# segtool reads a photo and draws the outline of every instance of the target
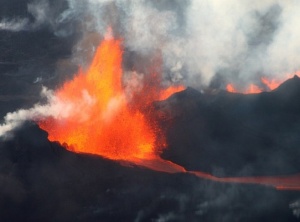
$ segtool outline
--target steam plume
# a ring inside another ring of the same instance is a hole
[[[87,7],[77,4],[72,0],[68,0],[71,7],[71,12],[65,14],[85,13],[92,16],[92,20],[85,24],[85,29],[103,33],[108,25],[112,25],[114,30],[124,38],[124,44],[128,49],[142,55],[147,55],[156,50],[161,50],[166,75],[174,81],[184,79],[188,85],[207,86],[216,75],[221,76],[226,79],[240,83],[252,82],[262,75],[277,78],[284,78],[285,74],[297,71],[300,67],[298,51],[300,47],[297,25],[299,21],[298,12],[300,8],[300,3],[292,0],[284,1],[271,0],[263,1],[243,1],[233,0],[222,2],[216,0],[192,1],[165,1],[97,0],[86,0]]]
[[[94,32],[102,34],[106,31],[107,26],[112,26],[115,33],[121,36],[124,40],[124,45],[130,50],[142,54],[147,54],[156,50],[161,50],[163,57],[166,74],[171,75],[175,80],[184,76],[188,84],[193,83],[198,79],[197,85],[208,85],[217,74],[229,79],[242,82],[253,81],[260,75],[277,76],[296,71],[300,68],[298,51],[300,47],[298,30],[300,3],[294,0],[280,1],[276,0],[258,1],[243,1],[233,0],[222,2],[215,0],[191,1],[155,1],[143,0],[139,1],[127,0],[87,0],[81,1],[67,0],[68,7],[59,10],[50,4],[47,0],[33,1],[28,4],[28,11],[35,19],[35,23],[29,23],[27,18],[20,19],[14,18],[9,20],[5,19],[0,22],[0,29],[19,31],[28,28],[36,28],[43,24],[49,24],[57,35],[67,35],[70,30],[69,23],[76,22],[81,24],[81,30],[84,36]]]
[[[34,22],[27,18],[3,18],[0,22],[0,30],[19,31],[38,29],[46,25],[58,37],[68,37],[72,32],[82,32],[82,40],[74,45],[73,56],[78,64],[87,64],[85,49],[81,44],[84,39],[91,39],[95,33],[103,37],[108,26],[112,27],[115,36],[122,38],[125,49],[148,61],[159,51],[162,58],[164,77],[171,82],[183,81],[188,85],[199,88],[209,85],[217,76],[236,84],[243,84],[256,81],[261,76],[268,76],[272,78],[284,78],[285,74],[294,72],[300,69],[300,32],[298,31],[300,2],[295,0],[277,1],[279,0],[249,1],[229,0],[225,2],[217,0],[205,0],[201,1],[193,0],[160,0],[143,0],[139,1],[131,0],[86,0],[80,1],[66,0],[66,6],[57,7],[48,0],[32,1],[27,5],[27,12],[34,18]],[[44,115],[40,109],[57,103],[51,102],[44,106],[37,105],[29,110],[22,110],[6,115],[6,124],[1,126],[1,134],[17,125],[25,119],[32,119],[36,115]],[[91,54],[97,43],[91,47]],[[67,108],[61,112],[67,112]]]
[[[49,90],[44,86],[40,95],[48,100],[47,104],[37,104],[33,107],[29,109],[21,109],[15,112],[7,113],[4,119],[4,123],[0,125],[0,137],[10,136],[8,135],[12,130],[21,126],[25,121],[32,120],[39,120],[43,119],[47,117],[52,117],[56,119],[63,119],[70,116],[75,115],[79,113],[82,121],[86,120],[87,116],[85,114],[86,110],[92,105],[94,104],[94,99],[89,95],[87,91],[82,91],[82,98],[79,100],[74,102],[67,101],[63,101],[54,96],[53,91]]]

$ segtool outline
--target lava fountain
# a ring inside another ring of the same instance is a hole
[[[201,172],[186,171],[184,167],[163,159],[159,156],[160,150],[166,147],[165,140],[158,136],[161,132],[158,126],[151,122],[149,116],[151,113],[144,111],[146,106],[152,101],[165,99],[174,93],[184,90],[183,86],[175,86],[164,88],[160,86],[160,74],[153,71],[145,80],[142,90],[130,97],[126,96],[122,80],[123,71],[122,68],[122,44],[121,40],[116,40],[109,35],[102,42],[97,49],[91,65],[86,72],[81,70],[72,80],[67,82],[59,89],[55,93],[55,98],[64,104],[64,109],[67,114],[63,114],[59,116],[42,118],[38,122],[40,128],[48,132],[48,139],[51,141],[57,141],[70,151],[81,153],[87,153],[99,155],[109,159],[131,163],[158,171],[170,173],[188,173],[206,179],[218,182],[259,184],[263,185],[272,186],[278,189],[285,189],[300,190],[300,175],[271,177],[251,177],[219,178],[209,174]],[[228,91],[235,91],[234,86],[230,86]],[[70,110],[69,103],[73,109],[75,104],[76,109]]]
[[[48,117],[37,122],[40,127],[48,132],[48,139],[51,141],[58,141],[69,150],[74,152],[96,154],[114,160],[122,160],[141,163],[139,160],[147,160],[150,168],[149,160],[155,160],[159,161],[158,154],[160,149],[164,148],[165,144],[163,140],[158,140],[156,136],[159,134],[159,128],[149,122],[146,116],[141,110],[145,104],[142,99],[136,99],[131,101],[126,97],[122,83],[122,53],[121,40],[114,40],[109,34],[102,42],[97,49],[92,62],[87,72],[80,71],[71,81],[67,82],[59,89],[55,93],[55,97],[67,104],[78,104],[78,107],[65,117],[58,118]],[[165,89],[161,88],[147,91],[147,98],[154,100],[164,99],[176,92],[184,89],[184,86],[173,86]],[[158,74],[152,74],[152,77],[158,78]],[[80,105],[82,100],[86,101],[84,105]]]

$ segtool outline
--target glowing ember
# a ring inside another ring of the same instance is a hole
[[[155,127],[150,124],[143,113],[139,110],[144,105],[142,100],[135,100],[134,108],[129,106],[125,96],[121,80],[122,78],[122,58],[121,41],[113,39],[110,33],[100,45],[97,50],[91,65],[87,73],[79,72],[72,81],[65,83],[62,88],[57,91],[55,96],[66,104],[66,111],[68,108],[67,104],[78,104],[78,110],[72,110],[70,114],[66,117],[45,119],[38,122],[40,127],[48,132],[50,141],[58,141],[66,146],[67,149],[77,152],[81,152],[101,155],[108,158],[118,160],[152,159],[156,157],[158,151],[156,147],[162,148],[164,146],[163,141],[157,141],[156,136]],[[155,94],[151,94],[151,90],[147,92],[150,97],[157,100],[166,98],[173,93],[185,89],[182,87],[174,87],[164,90],[156,90]],[[81,105],[83,100],[85,105]]]

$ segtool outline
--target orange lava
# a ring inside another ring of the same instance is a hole
[[[97,50],[90,66],[86,73],[80,72],[70,81],[65,83],[60,89],[55,92],[55,96],[66,105],[66,113],[68,110],[68,104],[75,104],[75,110],[71,110],[68,115],[43,119],[38,122],[40,127],[48,132],[48,139],[51,141],[58,141],[71,151],[95,154],[103,156],[109,159],[135,161],[138,159],[150,159],[157,158],[159,150],[165,145],[162,139],[160,142],[156,137],[158,128],[151,124],[141,110],[145,106],[143,98],[134,101],[133,106],[130,106],[126,98],[122,84],[122,56],[121,41],[113,39],[110,33],[100,45]],[[154,94],[150,91],[144,90],[143,93],[153,100],[165,99],[173,93],[185,89],[182,87],[171,87],[167,89],[155,90]]]
[[[272,186],[281,190],[300,190],[300,175],[272,177],[249,177],[227,178],[219,178],[209,174],[201,172],[186,171],[183,167],[159,157],[159,150],[165,146],[164,140],[158,139],[160,133],[159,128],[153,125],[147,117],[144,111],[145,107],[155,100],[160,100],[165,99],[176,92],[184,90],[184,86],[175,86],[165,89],[160,86],[161,78],[160,74],[153,71],[150,76],[145,77],[143,89],[138,93],[134,93],[132,101],[127,101],[122,82],[122,54],[121,41],[113,39],[109,33],[98,48],[90,67],[86,72],[81,71],[70,81],[65,83],[60,89],[55,92],[55,98],[63,104],[65,112],[55,116],[46,118],[38,121],[40,127],[48,132],[48,137],[50,141],[58,141],[68,149],[75,152],[96,154],[110,159],[123,161],[136,164],[157,171],[169,173],[189,173],[202,178],[218,182],[257,184]],[[228,85],[227,90],[233,92],[237,92],[232,85]],[[249,93],[257,92],[256,86],[251,86]],[[271,84],[270,89],[277,86]]]
[[[159,100],[164,100],[166,99],[175,93],[178,92],[185,90],[185,87],[181,85],[177,86],[175,86],[169,87],[160,93]]]
[[[259,93],[263,91],[261,88],[254,84],[250,84],[248,88],[245,90],[241,91],[241,93],[246,94],[252,94]],[[227,84],[226,89],[228,92],[235,93],[239,93],[239,91],[235,89],[234,85],[230,83],[231,84]]]
[[[243,93],[247,94],[251,94],[258,93],[262,92],[262,88],[261,90],[259,87],[254,84],[250,84],[249,88]]]
[[[282,81],[277,80],[273,79],[269,79],[265,77],[261,77],[261,82],[265,85],[271,90],[273,90],[279,86],[282,82]]]
[[[300,73],[298,72],[290,74],[286,74],[284,79],[283,80],[281,79],[282,80],[276,79],[269,79],[266,77],[261,77],[261,81],[269,90],[273,90],[275,89],[287,79],[291,78],[295,75],[297,75]]]
[[[275,89],[286,80],[293,77],[295,75],[299,75],[300,73],[300,72],[295,72],[297,73],[290,74],[286,74],[284,79],[272,79],[265,77],[260,77],[261,85],[259,86],[253,83],[249,85],[247,89],[240,91],[236,90],[236,89],[232,83],[227,84],[226,89],[229,92],[236,93],[251,94],[260,93],[264,91],[270,91]],[[262,85],[266,89],[261,88]]]
[[[222,177],[224,178],[216,177],[214,176],[206,173],[194,171],[190,171],[189,173],[190,173],[204,179],[206,179],[218,182],[229,183],[250,184],[256,184],[273,187],[278,190],[293,190],[295,191],[300,190],[300,174],[284,176],[268,176],[246,177]]]
[[[226,90],[229,92],[236,93],[237,92],[233,85],[234,84],[229,84],[226,86]]]

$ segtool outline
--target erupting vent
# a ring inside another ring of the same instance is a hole
[[[153,159],[157,157],[158,148],[163,148],[165,145],[163,140],[158,140],[156,136],[159,132],[159,128],[149,122],[146,115],[141,111],[146,104],[155,100],[164,99],[176,92],[183,90],[184,86],[176,86],[165,89],[161,87],[151,88],[145,84],[139,94],[145,95],[141,99],[137,98],[129,98],[126,94],[122,82],[122,56],[121,41],[113,39],[110,34],[100,45],[97,50],[90,66],[86,73],[80,71],[73,80],[65,83],[56,93],[56,97],[66,103],[79,104],[77,110],[73,110],[71,115],[65,118],[47,118],[38,122],[39,126],[49,133],[49,140],[54,141],[58,141],[71,151],[95,154],[103,156],[110,159],[134,161],[136,159]],[[151,77],[160,82],[160,75],[154,72]],[[83,105],[80,105],[83,99],[88,102]]]
[[[300,189],[300,175],[272,177],[251,177],[229,178],[219,178],[206,173],[191,171],[186,171],[185,168],[169,161],[162,159],[159,155],[160,150],[166,146],[165,141],[158,126],[150,121],[151,113],[144,110],[152,101],[165,99],[174,93],[184,90],[183,86],[174,86],[164,89],[161,85],[161,78],[160,73],[153,72],[143,84],[142,90],[134,91],[127,95],[122,82],[122,56],[121,41],[113,39],[110,34],[98,47],[93,60],[87,72],[80,71],[72,81],[67,82],[55,93],[55,97],[62,101],[65,106],[65,110],[68,111],[68,103],[73,104],[78,104],[77,110],[71,110],[67,116],[61,116],[57,118],[50,117],[37,121],[40,127],[48,132],[50,141],[57,141],[64,145],[68,150],[81,153],[88,153],[100,155],[106,158],[117,160],[122,160],[137,164],[154,170],[171,173],[182,172],[193,174],[199,177],[219,182],[238,183],[247,183],[262,184],[275,187],[278,189],[289,189],[296,190]],[[271,89],[277,86],[277,83],[262,79],[262,82]],[[258,86],[252,85],[247,93],[252,93],[257,92]],[[237,92],[231,84],[227,86],[228,91]],[[86,101],[82,106],[82,100]]]

